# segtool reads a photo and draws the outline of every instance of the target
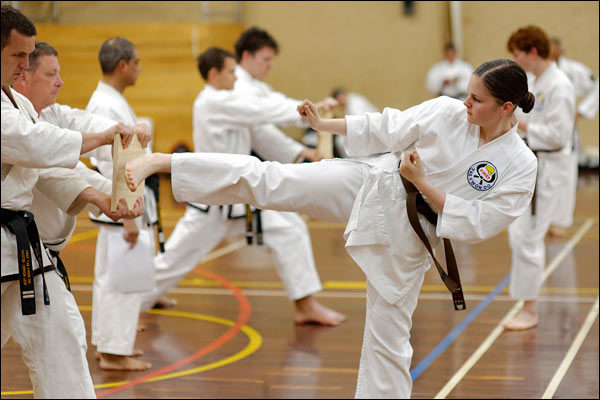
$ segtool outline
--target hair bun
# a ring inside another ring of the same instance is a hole
[[[528,92],[518,105],[522,110],[523,112],[528,113],[533,107],[535,103],[535,96],[530,92]]]

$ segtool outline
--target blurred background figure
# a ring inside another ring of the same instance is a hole
[[[565,51],[559,38],[554,37],[550,41],[550,59],[557,63],[559,69],[565,73],[574,86],[576,99],[582,99],[577,107],[575,120],[576,124],[581,117],[591,120],[595,119],[598,109],[598,79],[585,64],[564,57]],[[579,133],[575,124],[573,138],[572,152],[565,166],[569,171],[569,178],[565,189],[559,192],[563,206],[554,214],[548,235],[558,237],[565,237],[567,228],[572,227],[576,198],[577,182],[579,166],[590,167],[591,157],[587,156],[581,147]]]
[[[379,112],[379,109],[366,97],[358,93],[349,91],[345,88],[341,87],[335,87],[332,92],[331,97],[339,103],[338,109],[342,115],[360,115],[369,112]],[[337,135],[333,137],[333,153],[334,157],[343,158],[348,157],[345,148],[344,141],[344,137]],[[306,129],[302,142],[306,145],[312,147],[316,147],[318,140],[317,133],[310,127]]]
[[[449,43],[444,46],[444,60],[433,65],[429,70],[426,77],[426,89],[431,93],[437,96],[445,95],[451,97],[463,100],[467,97],[467,85],[470,77],[473,71],[473,67],[469,64],[456,56],[456,49],[452,43]]]

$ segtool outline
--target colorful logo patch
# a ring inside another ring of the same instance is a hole
[[[475,189],[479,191],[486,191],[492,188],[496,183],[498,179],[498,175],[496,167],[492,163],[485,161],[480,161],[473,164],[469,169],[467,175],[467,180],[471,186]]]
[[[535,97],[534,110],[538,111],[542,111],[544,108],[545,99],[544,94],[540,92],[541,93],[536,94]]]

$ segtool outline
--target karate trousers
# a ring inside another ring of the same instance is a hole
[[[370,166],[364,163],[347,160],[323,161],[316,163],[294,164],[282,164],[274,162],[260,162],[257,158],[244,155],[200,153],[173,154],[171,166],[172,189],[176,200],[214,204],[248,203],[258,208],[302,213],[316,219],[332,222],[348,222],[355,199],[367,176]],[[417,303],[419,291],[426,269],[415,269],[416,276],[401,304],[391,304],[384,300],[371,285],[367,284],[367,311],[356,392],[356,398],[409,398],[412,386],[409,369],[412,353],[410,341],[411,318]]]
[[[36,313],[32,315],[22,315],[20,296],[20,287],[18,281],[5,282],[1,284],[1,327],[2,347],[11,336],[21,348],[23,359],[29,371],[35,398],[96,398],[86,356],[87,346],[85,325],[73,296],[66,288],[64,283],[55,271],[44,273],[50,300],[50,306],[43,303],[43,291],[42,278],[39,274],[34,279],[36,298]]]
[[[556,174],[560,174],[565,184],[557,186],[556,195],[559,199],[557,203],[557,208],[552,216],[551,225],[563,228],[569,228],[573,223],[574,211],[576,202],[576,198],[578,175],[578,151],[573,151],[567,155],[564,155],[564,159],[561,166],[556,170]]]
[[[98,235],[96,247],[92,301],[92,332],[91,341],[97,348],[97,352],[126,356],[132,355],[134,348],[141,305],[143,295],[148,292],[122,293],[111,286],[111,281],[109,259],[109,253],[111,249],[111,242],[116,240],[123,241],[124,227],[96,224],[98,228]],[[140,228],[139,235],[148,235],[152,237],[147,242],[154,243],[153,228]],[[154,255],[154,246],[147,250]],[[136,245],[140,245],[139,237]],[[151,272],[151,266],[148,267]]]
[[[553,216],[558,208],[562,206],[560,197],[555,194],[565,182],[553,173],[554,168],[549,168],[548,161],[552,162],[555,160],[539,159],[538,176],[536,186],[536,213],[532,215],[531,208],[509,225],[508,230],[508,237],[511,250],[511,274],[509,292],[514,299],[526,301],[537,299],[541,288],[546,259],[546,249],[544,239],[552,221]]]
[[[213,206],[206,212],[188,206],[184,215],[177,223],[165,245],[165,253],[158,253],[154,260],[156,289],[149,295],[145,295],[142,304],[142,311],[148,311],[161,296],[176,285],[188,273],[212,250],[225,238],[240,237],[244,235],[246,227],[244,218],[228,219],[219,207]],[[264,247],[270,248],[274,265],[290,300],[297,300],[322,290],[322,286],[315,265],[310,236],[306,224],[302,218],[294,213],[265,210],[261,212]]]

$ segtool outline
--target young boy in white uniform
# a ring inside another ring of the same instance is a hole
[[[196,200],[211,204],[225,204],[235,201],[246,201],[257,207],[302,212],[314,218],[335,222],[348,222],[345,233],[346,249],[367,276],[367,311],[356,393],[356,398],[410,398],[412,384],[409,371],[412,351],[409,341],[412,316],[424,275],[432,260],[409,223],[406,204],[407,196],[400,175],[415,185],[438,215],[436,225],[428,223],[422,215],[418,217],[428,239],[434,247],[440,237],[475,243],[492,237],[527,210],[534,187],[538,161],[517,134],[517,122],[513,112],[517,105],[528,111],[533,107],[534,97],[527,90],[527,76],[519,65],[509,60],[496,60],[482,65],[476,70],[469,83],[469,97],[463,102],[443,96],[402,111],[386,108],[383,112],[323,121],[310,101],[298,107],[314,129],[348,136],[348,151],[357,159],[338,159],[306,164],[280,164],[276,162],[261,162],[249,156],[202,153],[145,155],[132,160],[125,167],[128,184],[131,190],[148,175],[157,171],[171,172],[173,193],[177,200]],[[402,163],[398,174],[398,161],[403,153]]]
[[[283,282],[296,280],[297,274],[307,274],[301,280],[306,284],[292,297],[289,291],[288,295],[294,300],[295,310],[294,320],[299,323],[316,322],[328,325],[337,325],[344,320],[345,316],[324,307],[314,300],[312,294],[322,290],[316,271],[309,232],[304,220],[295,213],[278,213],[277,224],[282,235],[289,235],[289,239],[285,239],[281,236],[272,248],[275,253],[276,267]],[[236,79],[233,91],[240,96],[258,97],[263,101],[268,100],[300,104],[300,101],[290,98],[279,92],[275,91],[263,81],[267,77],[279,48],[278,44],[268,32],[256,27],[251,27],[242,33],[235,44],[235,54],[239,63],[235,71]],[[252,127],[252,136],[260,136],[261,140],[252,143],[253,150],[264,159],[285,162],[317,161],[321,159],[315,149],[308,148],[287,136],[274,124],[265,124]],[[326,98],[317,103],[318,109],[329,109],[337,105],[337,101],[331,98]],[[286,141],[288,146],[272,146],[268,143]]]
[[[534,74],[535,79],[530,89],[536,96],[535,108],[527,115],[519,114],[519,130],[525,135],[528,145],[537,155],[539,162],[536,190],[531,212],[526,213],[509,226],[509,242],[512,252],[512,260],[510,293],[513,298],[524,301],[524,307],[517,315],[505,322],[505,328],[511,330],[531,329],[538,324],[537,298],[540,290],[545,263],[545,247],[544,238],[548,230],[554,214],[565,205],[560,203],[561,197],[556,193],[565,191],[571,169],[564,168],[565,160],[569,160],[572,150],[572,142],[575,117],[575,98],[573,86],[567,77],[549,57],[549,41],[547,35],[539,27],[527,26],[518,30],[511,35],[507,46],[514,58],[525,70]]]
[[[290,139],[283,135],[264,136],[256,127],[271,123],[285,124],[302,123],[296,109],[298,102],[287,98],[261,98],[251,95],[242,96],[232,90],[236,79],[235,70],[236,64],[234,55],[219,48],[209,48],[198,57],[198,68],[206,84],[195,100],[193,108],[194,146],[196,152],[212,152],[242,154],[249,155],[252,147],[258,150],[265,148],[282,149],[281,153],[288,151]],[[245,216],[245,208],[241,203],[221,208],[189,203],[184,216],[180,219],[165,246],[165,253],[159,253],[155,258],[156,290],[144,300],[143,309],[147,310],[167,291],[173,287],[215,247],[226,237],[244,235],[245,219],[234,216]],[[336,325],[342,322],[344,317],[312,300],[301,300],[322,289],[320,280],[315,268],[312,253],[304,250],[311,247],[310,239],[306,230],[299,231],[289,224],[280,212],[265,210],[261,215],[264,244],[272,250],[273,260],[289,298],[296,302],[295,322],[317,322],[329,325]],[[291,163],[297,154],[285,160]]]
[[[120,221],[116,224],[104,218],[92,218],[99,231],[97,240],[95,260],[92,313],[92,343],[97,346],[99,357],[100,369],[132,370],[143,370],[151,368],[151,364],[132,358],[140,355],[141,351],[134,348],[137,331],[142,298],[145,292],[152,291],[152,286],[144,291],[126,292],[113,285],[119,270],[130,266],[119,264],[119,260],[127,259],[127,252],[133,251],[134,245],[139,255],[147,257],[139,259],[149,274],[153,274],[152,261],[155,250],[154,235],[152,225],[156,220],[154,192],[147,186],[144,194],[145,215],[130,221]],[[124,88],[134,85],[141,70],[139,63],[139,55],[134,45],[125,39],[117,37],[106,40],[99,51],[99,59],[103,75],[89,101],[86,109],[91,112],[125,124],[136,124],[137,120],[136,115],[123,95]],[[105,146],[89,154],[91,161],[105,177],[112,180],[113,163],[110,147]],[[122,246],[124,240],[129,246]]]
[[[133,131],[125,126],[115,125],[103,132],[89,133],[65,129],[31,118],[35,113],[30,101],[9,87],[29,67],[28,56],[34,49],[36,29],[30,20],[14,8],[2,5],[2,12],[2,192],[2,313],[2,347],[11,336],[19,344],[31,379],[35,398],[94,398],[95,394],[82,342],[85,343],[85,328],[74,299],[67,290],[45,252],[30,211],[33,198],[34,184],[64,211],[76,215],[89,200],[96,201],[96,205],[109,211],[110,200],[102,202],[93,190],[72,171],[66,170],[45,178],[41,177],[38,168],[59,167],[72,168],[76,166],[80,153],[91,150],[100,145],[111,143],[114,134],[121,133],[124,143],[130,143]],[[112,217],[133,216],[121,207]]]

